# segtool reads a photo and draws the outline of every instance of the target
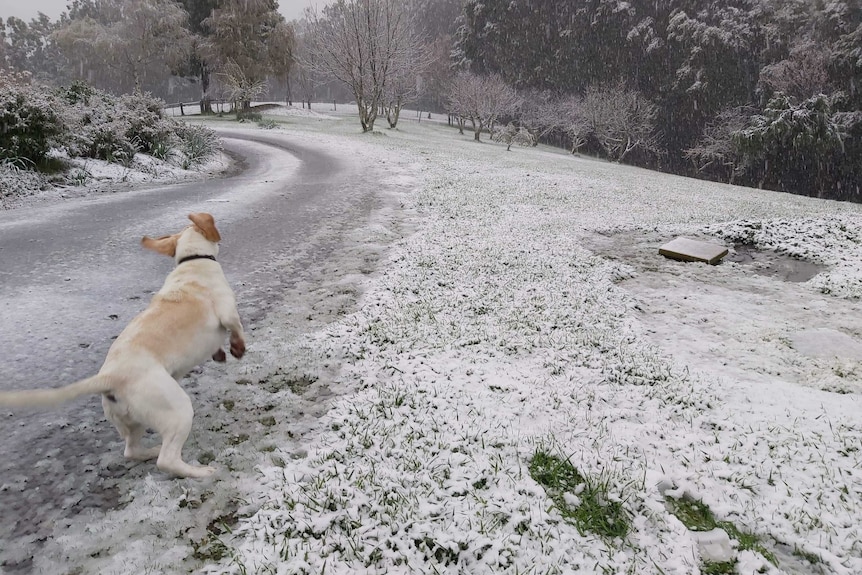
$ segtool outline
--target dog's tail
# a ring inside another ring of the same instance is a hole
[[[96,375],[60,388],[28,390],[5,392],[0,392],[0,407],[54,407],[83,395],[105,393],[111,391],[117,383],[117,377],[103,375]]]

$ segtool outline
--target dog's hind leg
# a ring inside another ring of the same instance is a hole
[[[157,446],[150,448],[146,448],[141,445],[140,441],[145,432],[145,427],[137,425],[132,427],[128,428],[128,433],[125,437],[126,444],[124,454],[127,459],[138,461],[147,461],[158,457],[161,450],[161,446]]]
[[[216,470],[208,466],[194,466],[182,461],[182,449],[187,439],[191,429],[194,414],[190,398],[174,381],[177,390],[183,399],[174,404],[170,417],[164,419],[161,426],[157,430],[162,437],[162,447],[157,460],[157,467],[162,471],[183,477],[202,478],[210,475]]]
[[[134,407],[134,419],[144,427],[152,428],[162,437],[162,443],[156,464],[159,469],[165,472],[182,477],[200,478],[209,476],[216,470],[212,467],[191,465],[182,460],[182,449],[190,433],[194,414],[190,398],[175,380],[166,372],[150,374],[146,385],[136,389],[135,397],[129,397],[129,405]]]
[[[125,442],[124,456],[129,460],[144,461],[156,458],[159,454],[160,447],[146,448],[141,445],[140,441],[146,431],[146,427],[135,421],[130,415],[130,411],[126,402],[119,401],[113,393],[102,396],[102,403],[106,417],[112,422]]]

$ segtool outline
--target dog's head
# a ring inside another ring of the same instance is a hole
[[[218,243],[221,237],[215,225],[213,216],[208,213],[193,213],[188,216],[192,224],[176,234],[163,236],[158,238],[151,238],[146,236],[140,241],[143,247],[164,255],[178,259],[192,255],[210,255],[214,257],[218,255],[219,248]]]

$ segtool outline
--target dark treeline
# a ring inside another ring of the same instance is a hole
[[[660,133],[663,153],[657,156],[631,156],[631,161],[680,173],[822,197],[862,202],[862,3],[858,0],[580,0],[466,0],[453,53],[455,64],[481,74],[497,73],[518,89],[549,90],[557,94],[583,94],[592,86],[624,84],[627,89],[636,90],[657,106],[656,127]]]

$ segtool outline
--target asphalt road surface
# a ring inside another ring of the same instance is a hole
[[[249,330],[266,315],[299,270],[323,259],[337,244],[337,232],[330,243],[310,240],[320,228],[345,229],[359,222],[373,209],[375,185],[362,185],[363,174],[329,152],[293,142],[289,137],[250,131],[223,131],[225,149],[241,166],[230,177],[71,200],[50,205],[0,212],[0,390],[60,386],[96,373],[111,342],[133,316],[143,309],[173,266],[173,260],[139,248],[140,236],[172,234],[186,225],[188,212],[211,211],[223,238],[219,260],[237,293],[241,316]],[[53,523],[83,512],[111,508],[119,502],[125,466],[105,463],[105,452],[122,448],[115,430],[106,422],[99,401],[83,397],[54,411],[17,413],[0,412],[0,541],[37,545],[50,534]],[[6,572],[27,572],[27,563],[5,565]]]

